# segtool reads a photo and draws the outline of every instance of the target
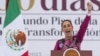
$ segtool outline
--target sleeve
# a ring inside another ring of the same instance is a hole
[[[90,20],[91,18],[90,14],[86,15],[86,16],[80,27],[80,28],[76,36],[76,37],[79,41],[81,43],[85,34],[87,28]]]
[[[60,50],[59,46],[59,42],[57,41],[55,46],[54,49],[55,50]]]

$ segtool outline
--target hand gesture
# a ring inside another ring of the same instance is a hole
[[[87,3],[88,13],[91,13],[92,9],[93,8],[92,3],[89,2]]]

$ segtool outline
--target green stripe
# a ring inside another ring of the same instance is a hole
[[[9,0],[8,8],[6,14],[4,24],[3,28],[4,27],[5,28],[7,26],[13,21],[15,21],[13,20],[17,18],[16,17],[20,14],[20,10],[18,0]]]

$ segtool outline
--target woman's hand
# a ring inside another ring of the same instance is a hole
[[[92,7],[92,3],[88,2],[87,5],[89,15],[90,14],[92,10],[93,6]]]

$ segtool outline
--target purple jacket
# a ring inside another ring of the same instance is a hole
[[[81,43],[83,40],[83,38],[85,34],[87,28],[90,20],[91,18],[91,16],[87,15],[86,16],[80,27],[80,28],[77,34],[74,36],[73,37],[74,40],[72,40],[74,41],[72,42],[77,41],[76,45],[75,46],[76,48],[77,46],[79,50],[80,48]],[[64,39],[61,39],[57,41],[55,46],[54,50],[62,50],[60,46],[62,46],[62,44],[58,42],[65,42]],[[78,39],[76,41],[74,38]],[[73,48],[74,48],[74,47],[73,46]]]

